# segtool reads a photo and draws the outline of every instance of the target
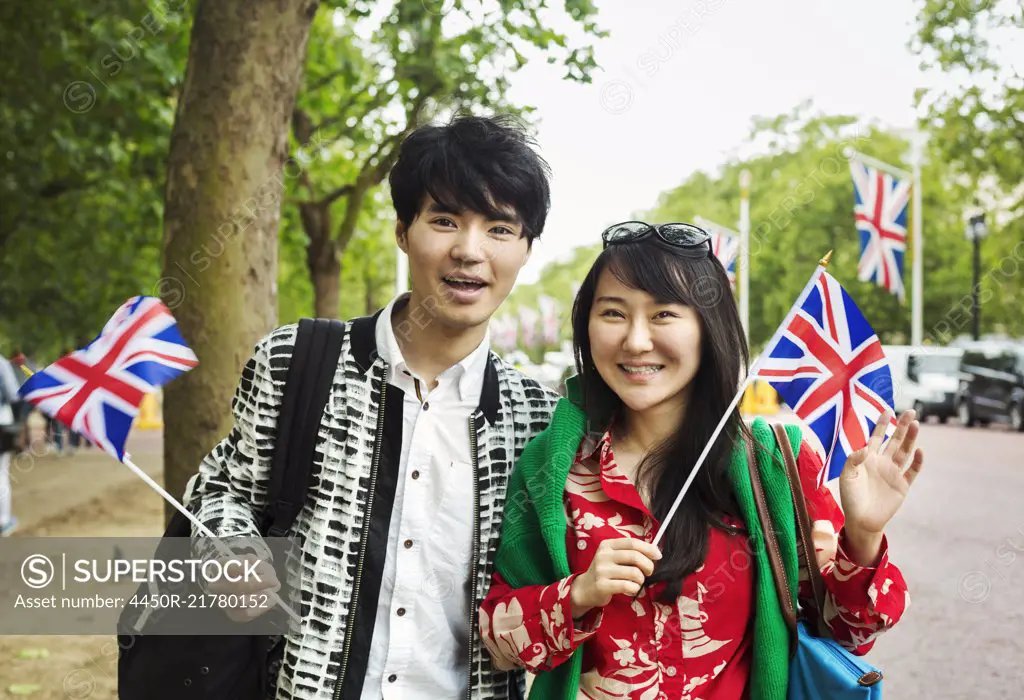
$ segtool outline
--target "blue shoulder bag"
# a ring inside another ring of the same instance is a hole
[[[783,455],[795,512],[797,543],[800,567],[806,569],[814,594],[813,605],[797,607],[791,597],[777,543],[771,538],[773,546],[767,547],[785,617],[793,635],[794,643],[790,664],[788,696],[789,700],[880,700],[882,696],[882,674],[880,670],[843,648],[832,636],[823,618],[825,587],[815,557],[809,516],[792,447],[783,425],[775,424],[773,428]],[[767,512],[762,514],[762,526],[769,518]],[[766,533],[773,531],[769,523],[765,529]],[[754,487],[763,492],[759,483]]]

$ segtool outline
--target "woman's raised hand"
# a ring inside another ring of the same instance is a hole
[[[923,452],[915,446],[920,428],[913,409],[901,414],[893,437],[883,445],[884,434],[893,414],[887,411],[876,425],[867,446],[849,455],[839,479],[840,498],[845,517],[845,529],[847,540],[856,552],[850,552],[856,562],[866,566],[874,565],[885,527],[902,505],[913,483],[923,467]]]

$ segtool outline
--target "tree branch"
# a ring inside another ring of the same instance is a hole
[[[315,131],[309,114],[304,110],[296,108],[293,111],[291,120],[293,133],[297,141],[304,146],[307,145]]]
[[[375,153],[364,165],[363,170],[370,188],[382,181],[397,159],[400,143],[413,131],[420,125],[423,109],[429,97],[425,92],[418,95],[416,99],[407,111],[405,128],[401,132],[386,140]],[[368,171],[374,158],[378,158],[377,165]]]
[[[37,194],[38,197],[44,199],[54,199],[68,192],[87,188],[94,184],[97,180],[75,180],[71,178],[62,178],[48,183],[41,187]]]
[[[46,183],[38,189],[34,196],[39,199],[46,200],[56,199],[70,192],[89,188],[98,182],[100,178],[79,180],[68,177],[66,178],[59,178]],[[0,227],[0,250],[4,247],[24,221],[28,218],[33,208],[29,207],[18,212],[7,227]]]
[[[322,78],[318,80],[306,90],[306,94],[309,94],[318,91],[332,82],[337,78],[343,75],[346,71],[342,69],[329,73]]]
[[[297,108],[293,110],[292,119],[292,130],[297,141],[304,147],[308,145],[314,133],[312,121],[307,112]],[[305,202],[295,202],[299,204],[313,203],[316,199],[316,192],[313,184],[306,169],[304,167],[300,169],[299,177],[301,184],[305,188],[309,195],[309,200]],[[289,154],[289,159],[295,161],[294,154]]]
[[[387,94],[386,90],[380,88],[375,95],[371,97],[357,119],[357,123],[362,122],[369,114],[383,106],[392,99],[392,95]],[[341,109],[339,113],[333,117],[326,119],[315,127],[314,131],[323,131],[339,123],[344,123],[348,118],[352,108],[358,103],[354,100]],[[339,134],[334,140],[341,138]],[[362,90],[365,92],[366,88]]]
[[[347,116],[347,112],[344,108],[338,115],[324,120],[316,126],[316,131],[322,131],[331,127],[345,120]]]
[[[350,195],[354,189],[355,185],[351,184],[347,184],[336,189],[321,199],[297,200],[292,199],[288,200],[288,204],[293,204],[299,206],[309,205],[320,206],[329,206],[340,198]],[[304,170],[302,174],[303,182],[310,190],[312,185]]]
[[[338,199],[344,196],[348,196],[353,191],[354,187],[352,184],[348,184],[341,187],[332,192],[322,199],[319,203],[329,205]]]
[[[403,130],[385,140],[364,163],[354,185],[349,193],[346,211],[334,241],[338,256],[342,254],[355,233],[363,201],[370,189],[381,182],[398,158],[401,143],[407,135],[419,126],[423,108],[429,98],[427,94],[421,92],[407,111],[406,125]]]

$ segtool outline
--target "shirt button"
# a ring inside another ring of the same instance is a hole
[[[408,539],[403,542],[405,548],[408,549],[412,548],[414,543],[413,544],[413,540],[409,539]]]
[[[668,676],[673,677],[677,674],[677,669],[673,666],[669,666],[665,671]]]
[[[411,475],[411,476],[413,480],[417,480],[420,476],[420,472],[418,470],[414,470]]]
[[[388,678],[388,682],[390,683],[394,683],[398,680],[396,679],[398,678],[396,674],[391,674]]]
[[[429,406],[429,402],[425,402],[422,407],[424,411],[425,411],[429,410],[430,404]]]
[[[404,608],[398,608],[396,612],[397,616],[402,617],[404,617],[406,613],[406,609]]]

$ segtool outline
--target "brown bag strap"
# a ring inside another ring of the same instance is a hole
[[[795,511],[797,530],[797,544],[801,567],[806,569],[814,597],[814,623],[818,636],[829,633],[823,623],[825,599],[825,586],[817,561],[812,535],[812,530],[805,496],[803,490],[795,457],[785,427],[779,423],[772,425],[782,453]]]
[[[767,503],[753,446],[753,439],[747,439],[747,456],[749,475],[757,511],[772,573],[785,620],[791,632],[792,650],[795,651],[795,642],[797,635],[797,614],[795,602],[791,595],[783,562],[772,522],[767,507]]]

